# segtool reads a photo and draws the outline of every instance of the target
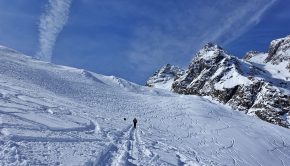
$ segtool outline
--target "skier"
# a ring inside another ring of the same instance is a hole
[[[135,128],[136,128],[137,120],[136,118],[133,119],[134,127]]]

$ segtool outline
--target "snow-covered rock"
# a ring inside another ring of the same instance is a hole
[[[172,88],[174,92],[182,94],[189,94],[207,96],[211,96],[221,102],[229,105],[235,109],[237,109],[251,115],[256,115],[261,119],[285,127],[289,127],[290,125],[286,118],[289,116],[290,104],[290,73],[289,69],[290,45],[290,36],[272,41],[269,49],[269,53],[260,53],[255,51],[251,51],[246,54],[243,60],[229,54],[222,48],[216,44],[212,43],[207,44],[196,54],[185,73],[175,80],[172,84]]]
[[[256,51],[250,51],[246,53],[243,59],[248,60],[252,58],[258,54],[260,53]]]
[[[288,61],[289,65],[290,63],[290,34],[289,36],[282,38],[274,40],[271,42],[269,47],[267,59],[266,57],[265,62],[267,62],[265,63],[270,62],[275,65],[277,65],[281,63],[281,62]]]
[[[167,64],[153,74],[147,81],[145,85],[151,87],[153,87],[163,89],[171,90],[171,86],[174,81],[175,80],[180,77],[180,76],[184,74],[184,70],[176,66],[168,64]]]

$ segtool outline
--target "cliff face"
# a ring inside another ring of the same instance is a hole
[[[221,102],[227,104],[236,109],[245,112],[246,114],[255,115],[261,119],[281,126],[290,128],[290,120],[290,73],[289,69],[290,63],[290,40],[288,35],[288,37],[272,41],[268,53],[261,53],[253,51],[247,53],[244,59],[240,59],[227,53],[226,51],[216,44],[210,43],[206,44],[196,55],[193,59],[185,73],[176,78],[171,87],[174,92],[182,94],[193,95],[211,96]]]

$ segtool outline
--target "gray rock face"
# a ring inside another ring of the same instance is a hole
[[[289,70],[281,68],[276,64],[289,63],[290,51],[290,38],[289,36],[285,38],[272,41],[269,49],[269,53],[260,53],[253,51],[247,53],[244,59],[240,59],[227,53],[226,51],[216,44],[210,43],[206,44],[195,56],[185,72],[177,77],[176,77],[171,87],[173,92],[189,95],[195,95],[210,96],[219,101],[247,114],[256,116],[265,121],[288,128],[290,127],[290,82],[287,78],[290,74]],[[281,74],[275,71],[281,71]]]
[[[227,73],[232,72],[243,72],[238,68],[240,61],[236,58],[227,54],[221,47],[215,44],[209,43],[202,48],[196,55],[196,57],[194,58],[186,71],[187,72],[183,75],[173,83],[172,87],[175,92],[185,94],[208,95],[214,89],[214,84],[220,81],[223,81],[223,76],[227,75]]]

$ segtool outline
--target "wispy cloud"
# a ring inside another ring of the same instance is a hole
[[[39,49],[37,53],[36,54],[36,58],[46,61],[51,61],[53,49],[54,46],[57,38],[59,34],[62,30],[67,21],[68,20],[70,7],[72,0],[49,0],[44,12],[41,16],[40,18],[39,31]]]
[[[259,0],[248,0],[246,1],[221,1],[215,2],[206,0],[204,4],[198,4],[178,6],[180,4],[170,4],[175,7],[169,7],[171,15],[165,12],[165,17],[156,16],[148,13],[144,14],[150,17],[156,23],[148,25],[144,24],[136,29],[135,37],[131,44],[131,48],[128,52],[129,61],[139,70],[143,71],[150,70],[166,63],[173,63],[185,66],[192,57],[192,53],[196,52],[201,46],[207,42],[212,41],[216,42],[221,45],[229,44],[259,22],[265,11],[271,7],[277,0],[267,0],[263,1]]]
[[[208,32],[205,37],[204,35],[205,40],[202,42],[213,41],[217,41],[221,43],[219,44],[226,45],[230,43],[236,39],[248,30],[253,26],[259,23],[262,16],[266,10],[274,4],[277,0],[267,0],[265,1],[253,0],[238,6],[235,10],[231,11],[223,18],[224,20],[222,25],[217,27],[215,27],[215,31],[210,34]]]

